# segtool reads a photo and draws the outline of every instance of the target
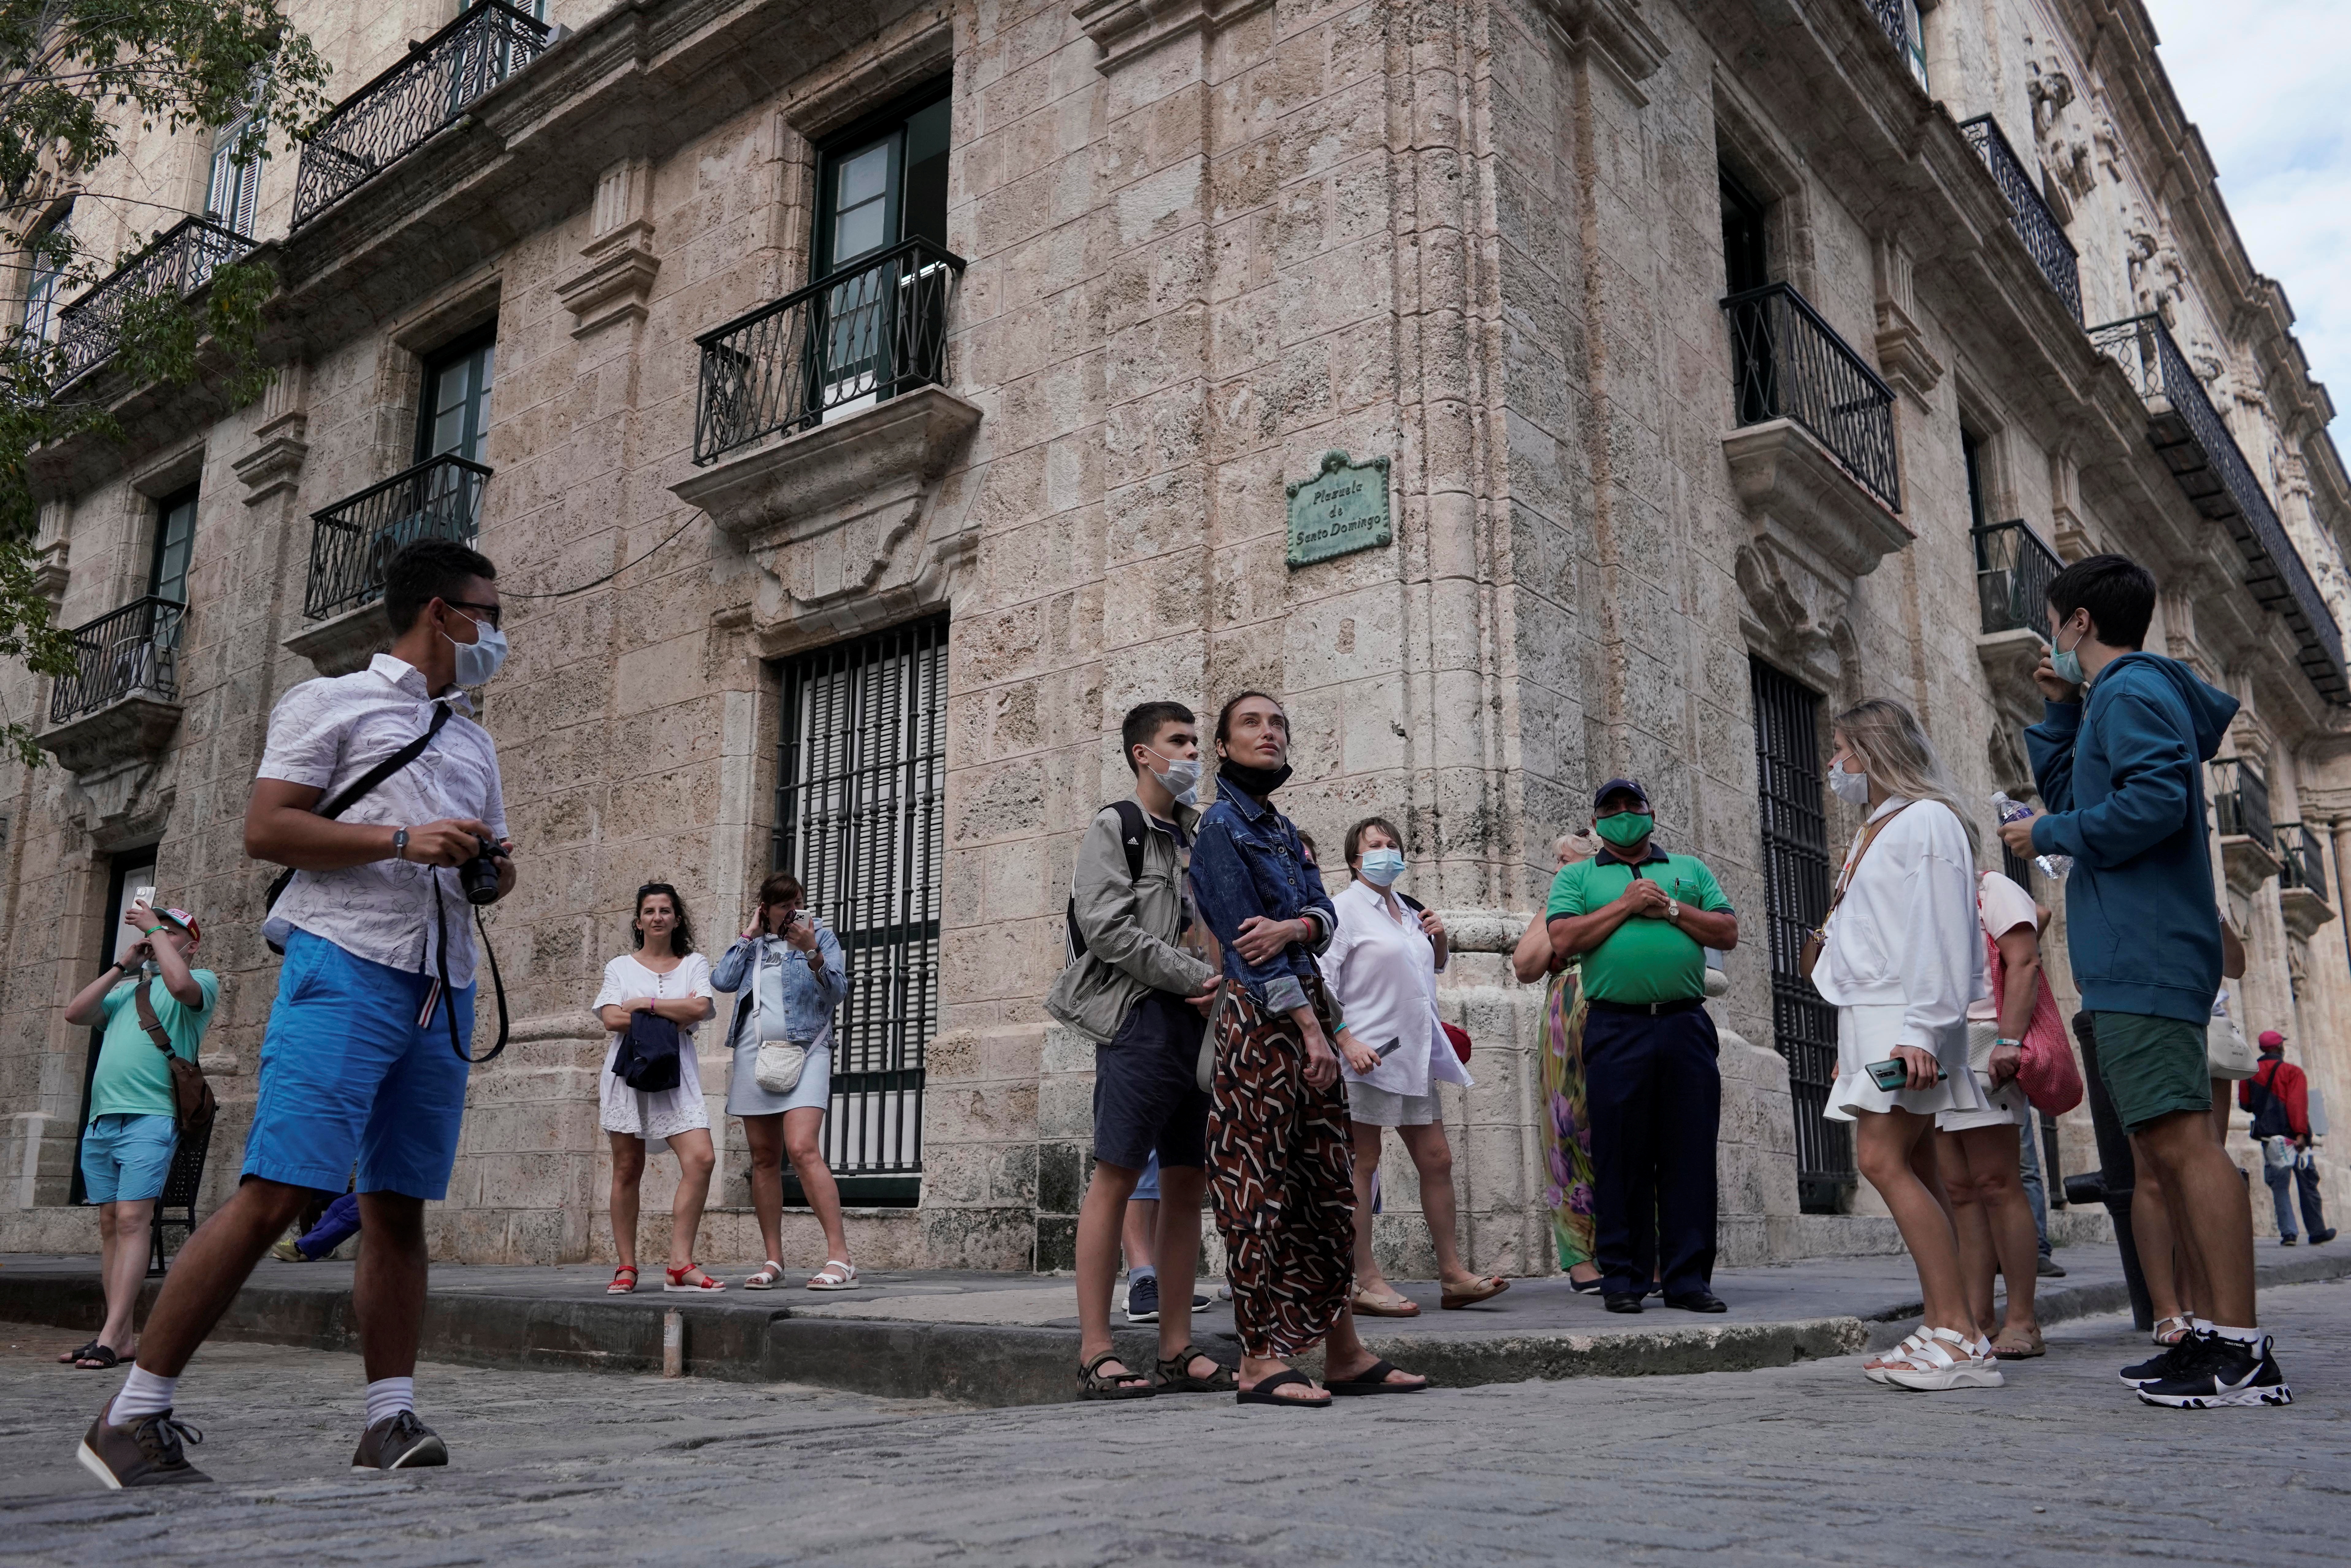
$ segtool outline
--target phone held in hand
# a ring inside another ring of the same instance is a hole
[[[1404,1043],[1400,1038],[1375,1048],[1375,1055],[1384,1060],[1400,1049]]]
[[[1867,1064],[1864,1070],[1882,1091],[1897,1092],[1908,1086],[1910,1071],[1905,1062],[1897,1059],[1889,1059]],[[1948,1075],[1938,1068],[1936,1076],[1937,1082],[1943,1081]]]

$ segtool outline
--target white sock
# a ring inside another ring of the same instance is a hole
[[[134,1363],[123,1386],[110,1405],[108,1416],[109,1425],[126,1426],[140,1416],[169,1411],[172,1408],[177,1378],[156,1375],[137,1366]]]
[[[2257,1347],[2266,1337],[2265,1332],[2258,1328],[2232,1327],[2209,1323],[2204,1325],[2207,1332],[2222,1339]]]
[[[414,1407],[413,1376],[402,1376],[374,1380],[367,1384],[365,1393],[365,1423],[371,1428],[403,1411],[413,1411]]]

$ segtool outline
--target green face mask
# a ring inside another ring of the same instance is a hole
[[[1597,819],[1594,826],[1600,837],[1612,845],[1621,849],[1638,843],[1649,836],[1654,829],[1654,817],[1650,813],[1627,811]]]

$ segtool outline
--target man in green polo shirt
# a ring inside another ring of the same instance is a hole
[[[1554,880],[1546,911],[1553,951],[1579,956],[1587,1011],[1583,1048],[1595,1187],[1594,1240],[1604,1304],[1610,1312],[1639,1312],[1644,1295],[1660,1286],[1666,1305],[1705,1313],[1728,1310],[1709,1288],[1717,1233],[1716,1153],[1720,1100],[1718,1036],[1703,1006],[1706,949],[1730,950],[1738,941],[1737,917],[1708,867],[1693,856],[1668,853],[1653,842],[1654,820],[1646,792],[1635,779],[1614,779],[1596,794],[1594,829],[1606,846],[1597,857],[1563,867]]]

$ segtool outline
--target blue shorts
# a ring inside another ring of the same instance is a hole
[[[1159,1162],[1155,1149],[1146,1161],[1144,1170],[1131,1197],[1130,1201],[1159,1201],[1161,1197]]]
[[[80,1147],[80,1163],[88,1201],[93,1204],[154,1199],[161,1195],[175,1152],[177,1134],[176,1117],[167,1114],[107,1114],[95,1118],[84,1131]]]
[[[392,1192],[434,1202],[444,1197],[456,1153],[469,1068],[452,1048],[444,1008],[419,1025],[431,978],[363,959],[315,935],[297,930],[288,937],[279,988],[261,1050],[257,1100],[246,1145],[244,1175],[340,1194],[357,1166],[357,1192]],[[458,1038],[471,1047],[474,988],[455,993]]]

